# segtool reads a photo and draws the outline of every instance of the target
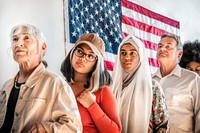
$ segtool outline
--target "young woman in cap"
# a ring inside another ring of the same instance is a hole
[[[61,71],[64,76],[71,87],[75,95],[81,116],[83,127],[83,133],[99,133],[97,132],[106,133],[117,133],[121,132],[121,125],[117,110],[117,105],[114,97],[108,86],[111,82],[111,78],[108,72],[105,67],[104,62],[103,56],[105,51],[105,46],[104,42],[97,34],[92,33],[90,34],[85,34],[81,36],[67,56],[63,62],[61,67]]]

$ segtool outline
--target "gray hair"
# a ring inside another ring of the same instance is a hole
[[[28,31],[28,33],[36,37],[37,40],[39,44],[43,44],[41,43],[46,42],[45,38],[42,32],[36,27],[30,24],[19,24],[21,25],[17,25],[12,28],[10,35],[10,40],[12,43],[12,38],[15,33],[16,32],[21,29],[26,28]]]
[[[164,34],[161,36],[161,40],[162,39],[166,37],[172,38],[177,42],[177,46],[178,50],[182,50],[183,48],[180,38],[181,37],[176,36],[178,35],[172,34]]]

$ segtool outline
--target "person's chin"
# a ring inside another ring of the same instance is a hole
[[[166,62],[168,60],[167,57],[160,57],[156,59],[160,62]]]
[[[16,57],[14,58],[17,63],[24,62],[28,61],[27,60],[26,58],[20,57]]]
[[[125,72],[130,72],[132,70],[131,67],[126,67],[125,70]]]

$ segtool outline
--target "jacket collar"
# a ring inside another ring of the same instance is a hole
[[[39,78],[41,75],[42,74],[45,72],[45,65],[44,67],[43,63],[40,63],[37,67],[31,74],[27,80],[25,84],[26,86],[30,88],[34,87],[37,82],[39,79]]]
[[[37,67],[32,73],[27,80],[25,84],[22,84],[20,88],[30,88],[34,87],[39,79],[39,78],[41,75],[42,74],[45,72],[45,65],[44,67],[43,63],[40,63]],[[1,91],[4,91],[5,92],[7,96],[9,96],[10,93],[14,84],[15,78],[17,74],[16,73],[15,77],[14,77],[6,82],[3,87]],[[6,98],[8,101],[8,97],[7,97]]]

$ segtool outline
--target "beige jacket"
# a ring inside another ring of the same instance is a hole
[[[11,132],[16,133],[26,133],[35,124],[42,124],[48,133],[65,133],[78,132],[82,132],[82,127],[81,123],[80,116],[74,95],[71,89],[63,79],[49,71],[45,69],[44,65],[41,63],[34,71],[27,80],[25,84],[20,86],[20,91],[18,99],[15,110],[14,117],[13,128],[12,126]],[[9,80],[5,83],[0,91],[0,128],[4,121],[8,99],[12,88],[14,84],[14,78]]]

